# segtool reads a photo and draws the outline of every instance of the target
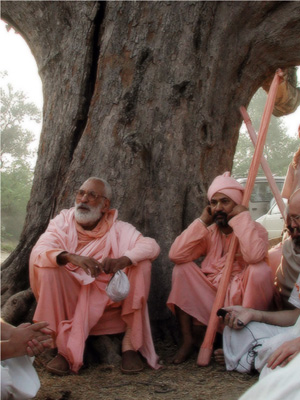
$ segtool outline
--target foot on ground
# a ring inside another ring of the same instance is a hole
[[[70,373],[70,370],[68,362],[62,355],[59,354],[51,360],[46,366],[46,369],[50,372],[54,374],[62,376]]]
[[[122,353],[121,371],[126,374],[132,374],[137,373],[143,370],[144,366],[140,356],[138,352],[131,350],[129,350]]]
[[[221,365],[225,365],[225,361],[223,349],[219,348],[214,351],[214,357],[216,362]]]
[[[192,343],[184,344],[184,342],[175,355],[172,360],[173,364],[179,364],[185,362],[192,354],[194,350],[194,347]]]

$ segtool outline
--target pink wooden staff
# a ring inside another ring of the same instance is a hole
[[[285,218],[285,205],[282,199],[281,194],[273,176],[270,168],[264,156],[262,156],[261,161],[261,165],[264,172],[266,176],[275,199],[283,218]],[[241,106],[240,111],[246,125],[249,135],[254,146],[255,147],[256,146],[257,138],[256,133],[251,122],[250,116],[248,114],[245,108],[246,107]]]
[[[230,279],[234,259],[238,245],[238,241],[237,236],[233,235],[230,245],[225,264],[224,269],[219,285],[214,303],[212,309],[204,340],[198,356],[197,363],[200,366],[207,366],[210,361],[213,349],[213,345],[219,323],[219,320],[217,316],[217,310],[223,306],[225,297]],[[268,128],[272,112],[274,107],[277,90],[282,73],[281,70],[277,70],[273,79],[268,95],[259,131],[258,139],[250,167],[247,181],[243,197],[242,205],[247,207],[249,202],[257,174],[262,155]]]

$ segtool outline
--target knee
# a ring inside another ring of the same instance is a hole
[[[133,276],[143,276],[148,281],[151,275],[152,264],[151,264],[150,260],[144,260],[135,265],[134,265],[128,268],[127,273],[129,280],[132,279]]]
[[[188,262],[190,263],[178,264],[180,265],[175,265],[173,269],[172,276],[173,279],[179,279],[184,278],[188,274],[191,269],[193,269],[196,264],[192,262]]]
[[[248,281],[249,281],[256,286],[264,286],[269,283],[272,284],[272,271],[270,267],[267,263],[263,262],[255,264],[253,264],[248,266]]]

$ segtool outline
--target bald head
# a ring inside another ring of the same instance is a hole
[[[95,177],[90,177],[83,183],[94,182],[96,186],[101,187],[103,194],[107,199],[111,200],[112,196],[112,190],[110,184],[105,180],[101,178]]]

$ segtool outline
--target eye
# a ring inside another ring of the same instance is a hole
[[[229,202],[229,200],[227,199],[225,199],[223,200],[222,201],[223,204],[228,204]]]
[[[88,195],[90,198],[90,199],[94,200],[99,196],[94,192],[92,191],[88,193]]]

